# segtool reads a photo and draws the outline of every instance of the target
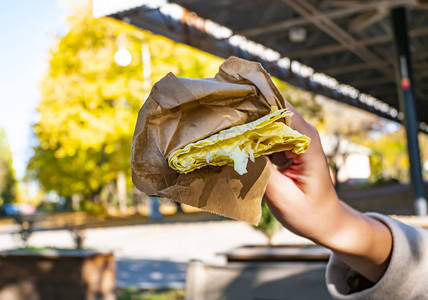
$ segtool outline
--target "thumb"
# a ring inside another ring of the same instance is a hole
[[[276,198],[282,194],[286,191],[290,191],[296,188],[293,180],[281,173],[272,163],[269,158],[267,158],[268,168],[269,166],[270,176],[267,185],[266,192],[266,196],[271,199]]]

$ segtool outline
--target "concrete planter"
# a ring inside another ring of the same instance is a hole
[[[115,299],[115,265],[113,253],[102,253],[86,250],[47,249],[45,250],[15,250],[0,252],[0,300],[67,299],[86,299],[90,300],[101,299]]]
[[[288,246],[243,246],[224,253],[228,261],[227,265],[209,265],[199,261],[191,261],[187,269],[186,286],[186,300],[254,299],[331,299],[325,283],[325,269],[330,253],[327,249],[319,247],[300,247]]]
[[[331,252],[326,248],[315,245],[246,245],[231,250],[222,254],[226,256],[228,262],[289,262],[293,261],[300,262],[327,262]]]

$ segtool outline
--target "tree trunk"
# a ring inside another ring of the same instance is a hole
[[[340,187],[339,183],[338,176],[339,169],[336,163],[334,163],[333,171],[334,173],[334,185],[336,192],[339,192]]]
[[[119,171],[117,177],[117,196],[119,205],[119,209],[121,213],[125,213],[126,211],[126,177],[124,172],[123,171]]]
[[[80,209],[81,195],[77,194],[73,194],[71,197],[71,207],[73,211],[79,211]]]
[[[268,244],[271,246],[275,245],[273,237],[274,237],[274,234],[270,235],[268,237]]]
[[[142,195],[141,195],[142,193],[134,187],[132,191],[132,194],[133,204],[135,208],[135,214],[140,214],[142,201],[141,202]]]
[[[105,188],[107,193],[107,194],[105,202],[106,209],[108,213],[109,214],[113,214],[115,210],[114,200],[115,190],[115,185],[114,181],[109,181],[111,182],[108,182]]]

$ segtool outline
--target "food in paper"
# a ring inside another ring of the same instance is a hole
[[[293,113],[285,109],[278,109],[274,107],[272,112],[252,122],[222,130],[218,133],[194,143],[189,144],[184,147],[173,152],[168,157],[168,163],[173,169],[182,173],[188,173],[197,169],[208,165],[219,166],[228,165],[234,167],[235,171],[241,175],[247,173],[247,164],[249,159],[254,162],[255,158],[264,155],[268,155],[277,152],[289,150],[297,154],[304,153],[308,148],[311,139],[292,129],[287,125]],[[287,122],[280,122],[283,118]]]
[[[299,152],[299,147],[306,148],[305,143],[298,134],[291,130],[282,128],[285,116],[285,124],[289,126],[289,114],[282,111],[286,106],[286,102],[269,75],[260,64],[230,56],[221,66],[214,78],[196,79],[177,77],[170,73],[156,83],[140,111],[134,133],[131,151],[132,180],[137,188],[148,195],[168,198],[210,212],[256,225],[261,218],[261,200],[264,194],[269,176],[269,167],[263,154],[280,150],[284,143],[289,148],[292,139],[295,151]],[[200,147],[204,140],[209,140],[208,145],[216,144],[208,152],[205,146]],[[281,111],[273,113],[273,120],[269,115],[272,107],[278,107]],[[200,167],[207,163],[207,157],[210,164],[220,165],[215,167]],[[260,137],[260,142],[255,142],[253,136],[256,132]],[[247,160],[246,174],[240,175],[235,171],[234,167],[244,174]],[[279,138],[290,134],[291,138],[283,139]],[[188,154],[196,156],[187,160]],[[180,171],[173,169],[174,164]],[[278,134],[284,130],[286,134]],[[248,161],[254,157],[254,162]]]

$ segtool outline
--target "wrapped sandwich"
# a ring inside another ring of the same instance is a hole
[[[282,96],[272,81],[268,73],[257,63],[231,57],[223,63],[214,79],[192,79],[176,77],[170,73],[154,85],[152,91],[140,111],[133,139],[131,154],[132,179],[136,187],[148,195],[164,197],[224,216],[245,221],[252,224],[257,224],[261,214],[260,204],[269,175],[265,155],[286,150],[299,154],[306,151],[310,142],[309,138],[290,128],[293,113],[287,110]]]
[[[191,143],[186,146],[171,153],[168,157],[168,162],[171,168],[182,173],[187,173],[208,165],[219,166],[228,165],[234,167],[234,170],[241,175],[247,173],[246,167],[249,159],[254,162],[256,157],[263,155],[267,155],[281,151],[290,150],[297,154],[305,152],[309,145],[310,139],[306,136],[292,129],[287,125],[293,113],[284,109],[278,110],[277,106],[272,106],[272,112],[261,118],[249,123],[232,127],[221,131],[209,137],[194,143]]]

